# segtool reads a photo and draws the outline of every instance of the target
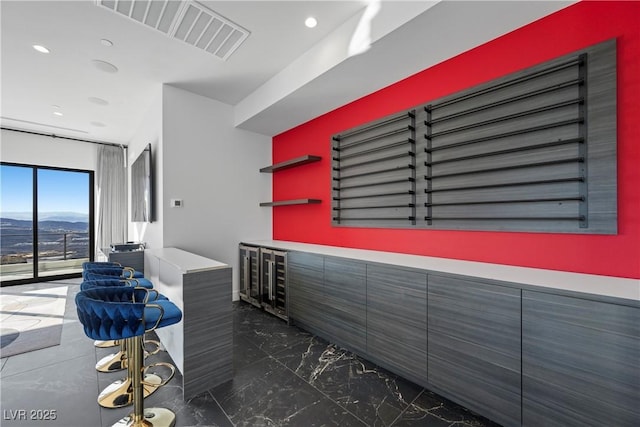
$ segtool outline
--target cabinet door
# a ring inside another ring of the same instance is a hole
[[[523,426],[637,426],[640,419],[640,308],[530,291],[523,291],[523,366]]]
[[[493,285],[458,277],[433,275],[428,276],[428,361],[429,383],[446,392],[459,403],[506,426],[519,426],[521,422],[521,290]]]
[[[326,336],[323,320],[326,316],[324,300],[324,256],[298,252],[288,252],[289,315],[289,319],[303,328],[321,336]]]
[[[366,264],[354,260],[326,257],[324,267],[324,286],[327,316],[328,320],[326,326],[327,331],[331,336],[331,341],[337,344],[361,354],[366,352]]]
[[[424,384],[427,378],[427,274],[418,272],[386,266],[367,264],[367,355],[375,362],[413,381]]]

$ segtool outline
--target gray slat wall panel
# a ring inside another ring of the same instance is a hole
[[[429,383],[455,396],[458,402],[506,426],[515,426],[521,424],[521,389],[520,290],[512,288],[478,282],[459,277],[428,274],[428,361]]]
[[[415,123],[414,112],[409,110],[332,137],[332,223],[336,225],[367,224],[371,226],[393,226],[411,225],[415,223]]]
[[[640,418],[640,312],[637,308],[530,291],[523,291],[523,424],[527,426],[551,425],[574,426],[637,426]]]
[[[453,229],[615,234],[617,230],[616,117],[616,40],[610,40],[510,75],[344,132],[333,138],[333,224],[364,227]],[[389,132],[404,123],[395,119],[408,113],[414,114],[411,151],[407,152],[404,144],[396,145],[403,138]],[[391,154],[393,158],[380,162],[376,161]],[[416,166],[408,176],[406,167]],[[397,182],[414,176],[415,181]]]
[[[385,266],[367,264],[367,354],[375,362],[388,367],[414,381],[425,383],[427,379],[427,275],[423,273]]]

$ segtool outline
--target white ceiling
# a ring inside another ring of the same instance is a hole
[[[367,1],[199,1],[203,5],[250,31],[250,36],[226,61],[96,5],[94,0],[58,1],[2,1],[0,5],[1,23],[1,106],[2,126],[107,142],[128,143],[162,83],[170,84],[234,106],[236,126],[268,135],[274,135],[562,8],[573,2],[547,1],[384,1],[371,26],[372,48],[363,54],[349,57],[347,47],[366,10]],[[118,73],[107,73],[95,67],[91,60],[106,61],[118,67]],[[303,25],[307,16],[316,16],[319,25],[312,30]],[[48,54],[38,53],[31,47],[40,43],[52,51]],[[436,40],[425,44],[423,55],[412,54],[423,40]],[[109,101],[107,106],[90,101],[91,96]],[[112,47],[101,45],[101,38],[113,41]],[[52,115],[54,111],[62,112],[63,116]]]

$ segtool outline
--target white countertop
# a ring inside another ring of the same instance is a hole
[[[364,261],[395,265],[432,271],[470,276],[562,290],[580,292],[625,299],[640,301],[640,279],[634,279],[550,270],[443,258],[387,252],[329,246],[277,240],[246,240],[242,243],[258,246],[263,246],[286,250],[316,253],[322,255],[349,258]]]
[[[182,272],[183,274],[229,267],[228,265],[199,255],[176,248],[160,248],[156,249],[146,249],[145,252],[154,256],[159,259],[172,265]]]

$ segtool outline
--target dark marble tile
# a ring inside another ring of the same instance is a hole
[[[176,427],[200,426],[219,427],[233,427],[233,425],[220,406],[208,391],[184,402],[180,397],[171,401],[164,401],[159,406],[167,408],[173,411],[176,415]]]
[[[246,303],[241,303],[236,309],[234,324],[234,337],[243,337],[268,354],[273,355],[290,347],[301,342],[308,341],[312,335],[294,326],[290,326],[284,321]]]
[[[145,400],[145,407],[165,407],[175,412],[177,427],[198,426],[220,427],[301,426],[452,426],[475,427],[497,425],[429,391],[420,393],[421,388],[394,375],[342,349],[332,345],[248,304],[236,302],[234,306],[234,379],[186,402],[182,398],[182,379],[179,371],[170,382]],[[79,280],[30,285],[27,289],[41,289],[68,283],[69,289],[61,345],[2,359],[2,409],[56,409],[57,420],[33,425],[70,426],[90,425],[107,427],[131,413],[132,407],[113,409],[100,408],[96,401],[99,391],[114,381],[125,376],[125,371],[108,374],[95,372],[95,364],[98,359],[117,350],[95,348],[92,340],[86,337],[77,317],[74,300]],[[171,360],[167,352],[161,352],[146,359],[146,364]],[[2,420],[2,426],[27,426],[24,420]],[[158,339],[150,333],[149,339]],[[157,372],[165,372],[161,367]]]
[[[389,426],[400,414],[421,392],[422,388],[395,375],[363,359],[348,351],[314,337],[310,342],[297,345],[275,357],[304,380],[316,388],[346,409],[371,426]]]
[[[49,364],[43,367],[35,367],[25,372],[7,376],[3,374],[1,387],[2,391],[3,427],[12,426],[35,426],[39,425],[68,427],[89,425],[94,426],[100,426],[100,414],[95,399],[97,392],[96,372],[93,368],[95,361],[93,354],[68,360],[64,360]],[[38,421],[29,417],[32,415],[45,415],[47,411],[55,411],[55,419]],[[26,419],[10,416],[9,410],[15,411],[21,409],[26,411]],[[32,414],[30,410],[43,411]]]
[[[254,363],[236,373],[233,380],[210,391],[236,427],[249,426],[253,427],[266,426],[366,426],[361,421],[306,383],[273,358],[267,358]]]
[[[234,371],[240,370],[246,366],[251,364],[268,356],[267,353],[262,350],[245,338],[241,336],[234,336],[233,349],[234,354],[233,361]]]
[[[393,427],[448,427],[452,426],[461,427],[499,427],[499,425],[464,408],[426,389],[406,410],[393,425]]]

